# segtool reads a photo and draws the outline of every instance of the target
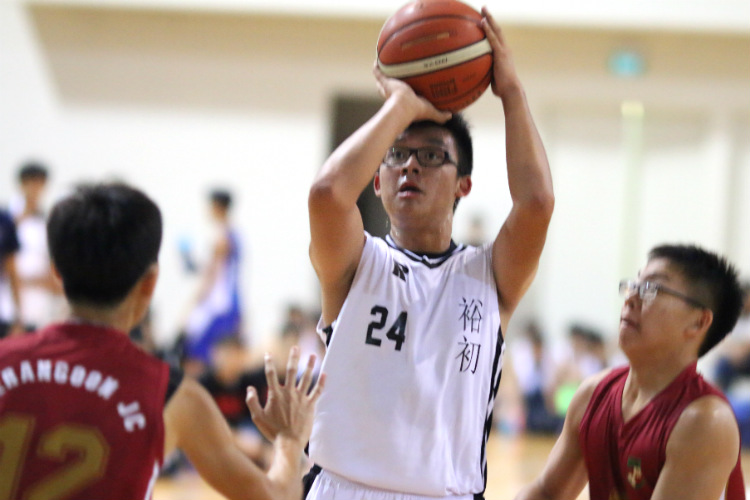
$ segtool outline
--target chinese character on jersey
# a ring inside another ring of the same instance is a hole
[[[463,335],[463,342],[458,342],[461,347],[461,352],[455,357],[461,359],[461,362],[459,371],[462,372],[471,371],[472,374],[475,373],[478,365],[479,355],[481,349],[481,345],[477,343],[468,342],[466,337]]]
[[[482,318],[481,308],[483,307],[482,301],[473,299],[467,302],[466,298],[462,298],[462,302],[458,305],[463,308],[463,310],[458,320],[463,320],[463,330],[466,331],[468,326],[470,333],[479,332]]]

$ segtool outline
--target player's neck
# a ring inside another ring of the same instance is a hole
[[[429,254],[439,254],[448,250],[451,244],[452,232],[452,225],[445,225],[439,228],[430,227],[428,228],[405,228],[397,226],[391,226],[390,235],[398,246],[416,253]]]
[[[637,413],[662,391],[670,385],[691,362],[664,360],[663,362],[631,363],[630,370],[623,392],[622,401],[623,417],[625,421]]]
[[[71,321],[99,326],[117,330],[123,332],[128,332],[132,329],[134,325],[132,308],[119,306],[114,308],[100,308],[82,304],[70,304],[71,312]]]

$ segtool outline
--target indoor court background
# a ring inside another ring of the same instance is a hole
[[[244,304],[251,315],[247,336],[258,339],[273,335],[290,300],[312,308],[317,304],[317,284],[308,259],[307,191],[313,176],[331,149],[337,99],[378,99],[371,73],[378,33],[385,19],[404,3],[399,0],[344,2],[336,0],[4,0],[0,1],[0,203],[13,195],[15,169],[29,157],[46,162],[52,171],[48,203],[78,181],[121,178],[144,189],[158,201],[166,216],[160,280],[154,303],[155,334],[160,342],[170,342],[193,285],[178,257],[179,242],[189,242],[200,253],[209,232],[204,200],[209,187],[226,184],[236,191],[235,223],[243,237],[248,258],[243,268]],[[636,273],[648,248],[665,240],[695,241],[727,254],[750,276],[750,124],[750,0],[709,0],[642,2],[638,0],[561,2],[542,0],[511,2],[488,0],[489,7],[503,26],[550,159],[556,190],[556,208],[538,275],[516,317],[536,317],[553,340],[562,338],[568,323],[579,319],[613,336],[620,304],[616,283]],[[465,237],[470,219],[481,218],[488,235],[497,231],[510,205],[504,169],[504,145],[501,104],[489,92],[465,111],[475,134],[476,165],[473,191],[456,213],[456,238]]]

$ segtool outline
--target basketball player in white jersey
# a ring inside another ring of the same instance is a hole
[[[388,499],[411,500],[436,497],[468,500],[482,497],[486,482],[485,446],[491,424],[491,413],[502,366],[503,330],[535,274],[554,206],[551,177],[545,151],[532,119],[524,92],[499,27],[484,8],[482,25],[494,51],[492,92],[501,99],[505,119],[507,172],[513,207],[494,241],[478,247],[457,246],[451,238],[455,204],[471,191],[472,146],[463,119],[440,111],[414,93],[408,85],[374,70],[378,86],[385,102],[380,110],[329,157],[311,187],[309,198],[311,233],[310,257],[322,287],[322,316],[319,328],[328,346],[322,369],[327,374],[328,386],[318,403],[309,454],[316,465],[306,479],[309,499]],[[390,219],[390,232],[384,240],[367,235],[355,201],[374,176],[374,186]]]

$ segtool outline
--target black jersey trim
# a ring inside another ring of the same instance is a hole
[[[487,470],[486,447],[489,437],[493,427],[493,409],[498,390],[502,372],[501,362],[504,340],[502,332],[502,326],[499,326],[498,332],[495,355],[493,360],[491,384],[487,404],[488,412],[485,420],[481,446],[481,458],[480,463],[485,490],[487,483]]]
[[[312,486],[317,476],[321,473],[322,469],[319,465],[313,463],[313,465],[306,475],[304,475],[302,479],[303,487],[303,491],[302,500],[306,498],[309,493]]]
[[[430,253],[418,253],[398,246],[388,233],[383,239],[392,248],[399,251],[412,260],[423,264],[430,268],[434,268],[438,267],[455,254],[467,249],[464,244],[457,244],[451,239],[449,247],[446,251],[438,254]]]
[[[325,336],[325,345],[327,348],[330,344],[331,339],[333,332],[333,324],[323,327],[322,331]]]

